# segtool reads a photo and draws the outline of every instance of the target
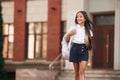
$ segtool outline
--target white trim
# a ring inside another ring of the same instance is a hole
[[[114,33],[115,37],[114,40],[115,38],[114,51],[114,69],[118,69],[116,70],[120,69],[120,58],[119,60],[120,56],[120,36],[118,36],[120,33],[120,0],[116,0],[115,5],[116,5],[115,8],[115,35]]]

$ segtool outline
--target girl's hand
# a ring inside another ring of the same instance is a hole
[[[89,58],[88,61],[87,66],[91,66],[91,62]]]
[[[68,33],[66,37],[66,41],[69,42],[71,36],[75,34],[76,34],[76,30],[74,29],[72,30]]]
[[[76,30],[74,29],[72,30],[67,34],[70,36],[74,35],[75,33],[76,35]]]
[[[90,56],[91,50],[88,49],[88,59],[87,66],[91,66],[91,61]]]

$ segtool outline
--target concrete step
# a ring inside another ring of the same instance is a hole
[[[120,80],[120,71],[114,70],[94,70],[90,69],[92,70],[86,70],[86,76],[85,74],[86,80]],[[74,71],[72,70],[64,70],[66,71],[62,71],[58,76],[56,80],[74,80]]]

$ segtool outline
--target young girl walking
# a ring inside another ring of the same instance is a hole
[[[85,69],[88,62],[89,64],[90,60],[90,51],[92,48],[92,42],[93,32],[93,28],[94,24],[90,21],[86,12],[84,11],[78,11],[75,18],[75,25],[74,25],[70,28],[66,34],[65,39],[67,43],[68,41],[69,43],[70,39],[72,39],[71,42],[72,44],[70,50],[70,54],[69,61],[72,62],[73,62],[74,69],[75,73],[75,80],[85,80]]]

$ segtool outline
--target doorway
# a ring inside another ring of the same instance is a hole
[[[105,19],[103,20],[97,20],[99,21],[95,24],[97,25],[94,30],[94,39],[95,47],[93,51],[92,62],[92,66],[93,68],[102,69],[113,69],[114,59],[114,27],[113,25],[114,21],[112,24],[111,20],[115,21],[113,20],[115,19],[111,19],[110,17],[114,15],[105,15],[103,16],[102,14],[102,19]],[[94,16],[98,19],[100,18],[96,17],[99,16],[101,19],[101,15],[97,15],[97,16]],[[110,21],[108,20],[110,19]]]

